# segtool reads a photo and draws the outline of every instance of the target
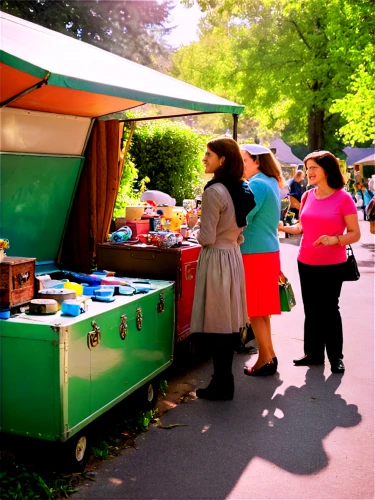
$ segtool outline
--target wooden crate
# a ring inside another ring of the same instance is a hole
[[[0,266],[0,306],[15,306],[26,302],[32,299],[34,295],[35,262],[37,258],[11,257],[5,257]]]

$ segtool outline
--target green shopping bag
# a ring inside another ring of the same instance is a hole
[[[280,304],[282,312],[289,312],[296,304],[296,302],[293,290],[291,284],[288,280],[286,276],[280,271],[279,278],[279,286]]]

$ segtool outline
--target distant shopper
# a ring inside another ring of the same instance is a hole
[[[214,174],[213,179],[206,184],[202,198],[200,229],[196,237],[202,246],[199,258],[197,272],[191,324],[191,332],[207,333],[212,348],[214,371],[212,379],[208,387],[196,391],[197,397],[213,400],[228,400],[234,397],[234,381],[232,371],[232,364],[235,348],[238,347],[240,330],[246,327],[248,319],[246,304],[244,270],[239,245],[243,239],[242,232],[246,223],[246,217],[255,205],[253,194],[244,178],[244,164],[238,144],[233,139],[224,137],[208,142],[203,162],[205,166],[205,173]]]
[[[326,350],[332,373],[343,373],[345,369],[343,361],[343,338],[342,321],[339,309],[339,301],[343,280],[346,257],[346,245],[357,242],[360,238],[360,232],[356,207],[349,193],[343,189],[345,182],[342,175],[338,161],[333,154],[327,151],[316,151],[306,156],[304,160],[309,182],[317,186],[305,193],[302,198],[299,223],[294,226],[283,226],[278,229],[291,234],[302,234],[298,258],[298,264],[305,315],[304,336],[304,357],[294,360],[295,366],[323,364]]]
[[[360,171],[360,166],[358,165],[354,165],[354,173],[355,183],[357,191],[360,190],[363,184],[363,179],[362,175]]]
[[[290,211],[294,213],[297,221],[299,217],[299,212],[302,194],[306,191],[306,187],[304,181],[305,173],[301,170],[297,170],[294,176],[294,178],[288,181],[290,193],[289,192],[290,202]]]
[[[244,242],[240,245],[245,268],[247,309],[258,347],[258,359],[252,368],[244,367],[244,374],[251,376],[267,376],[276,374],[278,361],[272,344],[270,315],[281,314],[278,281],[279,281],[280,263],[279,241],[277,232],[280,216],[280,187],[284,182],[280,165],[270,149],[257,144],[244,144],[240,146],[244,158],[245,178],[249,179],[249,185],[254,194],[256,205],[247,218],[248,225],[244,230]]]
[[[365,184],[364,184],[361,190],[362,191],[363,199],[363,214],[364,220],[368,220],[367,211],[367,207],[371,200],[374,196],[374,194],[367,188]]]
[[[374,196],[375,194],[375,174],[373,174],[368,180],[368,189]]]

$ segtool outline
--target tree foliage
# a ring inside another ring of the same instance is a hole
[[[204,138],[185,125],[163,120],[163,121],[148,122],[136,128],[134,132],[131,146],[129,152],[132,157],[140,179],[147,177],[151,180],[147,184],[147,189],[153,189],[165,192],[176,199],[177,205],[182,205],[183,199],[194,197],[202,191],[202,176],[203,168],[201,160],[203,156],[206,142]]]
[[[158,63],[158,57],[166,55],[166,48],[161,37],[171,30],[166,27],[170,10],[170,1],[159,2],[155,0],[131,0],[123,1],[113,0],[109,1],[101,0],[1,0],[0,5],[1,10],[8,13],[86,42],[141,64],[151,67],[156,67]]]
[[[284,131],[284,139],[295,142],[305,142],[308,137],[309,149],[328,148],[334,150],[341,149],[336,131],[340,130],[345,139],[363,140],[371,138],[371,120],[364,125],[357,119],[357,132],[347,122],[353,120],[350,105],[353,99],[360,100],[362,112],[371,119],[373,111],[373,99],[367,99],[369,93],[374,92],[373,68],[369,54],[373,55],[375,28],[374,0],[246,0],[237,3],[233,0],[197,0],[205,15],[200,25],[200,41],[181,49],[173,56],[174,76],[246,105],[246,114],[256,117],[262,127],[277,131]]]

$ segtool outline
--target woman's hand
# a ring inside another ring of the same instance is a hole
[[[278,231],[285,232],[285,227],[282,221],[280,221],[278,227]]]
[[[338,244],[338,240],[337,236],[333,236],[323,235],[317,239],[313,244],[313,246],[317,246],[322,245],[327,246],[336,245]]]

